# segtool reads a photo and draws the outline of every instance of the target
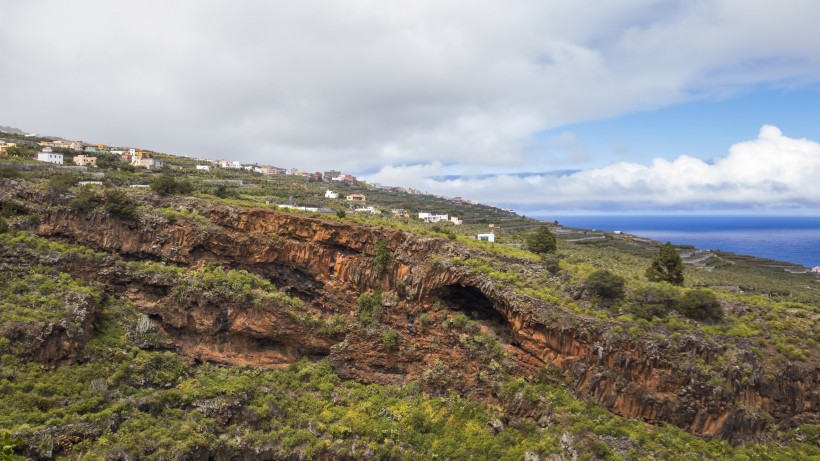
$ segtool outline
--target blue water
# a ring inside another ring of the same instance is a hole
[[[820,217],[809,217],[693,216],[666,215],[648,216],[600,215],[592,216],[547,216],[540,218],[549,221],[558,220],[561,224],[571,227],[612,231],[617,230],[663,242],[670,241],[676,244],[689,244],[701,249],[719,250],[790,262],[809,267],[820,266]]]

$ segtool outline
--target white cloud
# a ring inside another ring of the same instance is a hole
[[[387,184],[408,184],[435,193],[450,196],[462,196],[490,203],[511,205],[523,210],[627,210],[702,207],[745,209],[820,208],[820,144],[812,140],[788,138],[776,126],[762,126],[757,139],[736,144],[731,147],[728,154],[709,163],[689,156],[681,156],[672,161],[658,158],[649,165],[624,162],[564,175],[530,175],[523,177],[511,175],[443,180],[434,178],[442,172],[440,164],[420,165],[407,168],[386,167],[372,178]]]
[[[125,3],[94,0],[70,1],[0,2],[0,52],[6,64],[0,68],[0,86],[4,91],[0,122],[52,134],[80,137],[94,141],[137,145],[171,152],[233,158],[314,169],[329,166],[354,171],[390,164],[442,162],[509,167],[540,160],[525,148],[535,133],[566,124],[668,105],[763,82],[812,83],[820,76],[820,50],[814,36],[820,1],[725,0],[705,2],[670,2],[661,0],[516,2],[407,0],[394,2],[318,0],[300,2],[150,1]]]

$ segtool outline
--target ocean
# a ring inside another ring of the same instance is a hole
[[[670,241],[676,244],[689,244],[701,249],[721,250],[799,264],[808,267],[820,266],[820,217],[731,216],[693,216],[671,215],[638,216],[616,215],[592,215],[588,216],[558,215],[538,218],[548,221],[558,220],[561,224],[571,227],[612,231],[619,230],[626,233],[663,242]]]

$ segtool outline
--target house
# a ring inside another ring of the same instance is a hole
[[[814,266],[809,272],[816,273],[820,274],[820,266]]]
[[[463,220],[454,216],[452,217],[450,217],[449,221],[451,222],[455,225],[461,225],[463,224]]]
[[[196,170],[207,171],[211,170],[209,165],[197,165],[195,166]]]
[[[144,168],[151,170],[160,169],[164,166],[162,160],[157,159],[153,158],[144,158],[134,157],[131,162],[132,166]]]
[[[358,213],[362,213],[379,214],[382,212],[372,206],[367,206],[369,207],[363,207],[354,209],[354,212]]]
[[[93,146],[89,145],[90,146],[84,146],[83,151],[88,152],[94,153],[98,152],[98,150],[97,146]]]
[[[351,194],[346,197],[347,202],[348,201],[359,201],[363,202],[367,200],[366,199],[365,195],[361,194]]]
[[[78,184],[80,186],[86,186],[95,185],[95,186],[99,185],[99,186],[103,185],[102,181],[79,181]]]
[[[46,151],[38,153],[38,161],[47,162],[57,164],[63,164],[63,154],[56,153],[50,152],[44,152]],[[51,150],[50,148],[46,148],[47,149]]]
[[[341,176],[343,174],[339,171],[335,170],[328,170],[330,171],[325,171],[322,176],[322,177],[325,181],[329,181],[334,180],[334,178]]]
[[[291,168],[287,170],[285,174],[288,175],[298,175],[299,171],[297,168]]]
[[[76,165],[81,166],[92,166],[96,167],[97,158],[92,156],[88,156],[80,154],[73,157],[73,161]]]
[[[424,212],[418,213],[418,218],[424,222],[433,223],[437,223],[442,221],[449,222],[449,217],[447,214],[441,215]]]
[[[487,233],[483,234],[478,234],[476,238],[480,241],[494,242],[495,241],[495,237],[494,233]]]
[[[5,152],[10,148],[12,147],[16,147],[17,145],[16,143],[3,141],[4,140],[0,140],[0,153]]]
[[[283,174],[287,171],[285,169],[267,165],[263,165],[258,168],[258,172],[264,175],[276,175]]]
[[[339,194],[330,190],[331,189],[327,189],[325,193],[325,198],[335,199],[339,198]]]
[[[393,209],[392,208],[391,213],[393,216],[405,218],[409,218],[409,213],[404,209]]]

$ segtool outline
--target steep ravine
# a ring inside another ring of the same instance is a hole
[[[741,379],[728,369],[720,383],[708,382],[690,366],[696,359],[709,364],[722,348],[693,336],[675,344],[656,340],[611,341],[606,333],[609,323],[580,317],[555,306],[513,292],[467,266],[449,265],[446,256],[471,257],[471,251],[454,246],[445,240],[271,210],[208,205],[200,210],[209,222],[207,226],[181,219],[175,222],[121,220],[102,213],[85,214],[64,210],[42,212],[36,230],[41,236],[79,243],[127,258],[149,258],[197,268],[209,262],[250,270],[266,277],[290,293],[303,299],[314,314],[323,317],[340,313],[351,317],[357,294],[378,287],[393,304],[385,308],[386,321],[411,346],[390,352],[361,330],[345,335],[324,333],[304,327],[290,317],[240,306],[215,305],[192,296],[171,313],[166,296],[138,299],[151,280],[114,280],[119,276],[98,268],[97,277],[125,290],[145,312],[159,319],[183,353],[192,357],[229,363],[268,366],[287,363],[303,355],[329,355],[339,375],[361,381],[398,383],[419,378],[434,360],[458,365],[463,380],[461,391],[481,394],[478,370],[486,364],[478,356],[453,359],[454,349],[436,328],[424,335],[418,329],[418,316],[442,298],[464,311],[476,310],[506,331],[509,354],[517,363],[517,373],[528,374],[546,365],[568,372],[577,395],[588,397],[621,416],[671,423],[701,436],[742,440],[758,435],[770,420],[778,424],[817,423],[820,410],[818,367],[789,365],[773,373],[763,373],[751,352],[742,358],[753,368],[752,379]],[[377,273],[372,258],[378,240],[384,240],[392,255],[385,272]]]

